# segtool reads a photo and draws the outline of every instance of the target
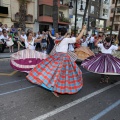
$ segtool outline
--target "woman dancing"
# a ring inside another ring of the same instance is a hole
[[[57,43],[56,49],[56,53],[43,61],[39,64],[33,69],[30,72],[27,77],[27,79],[31,82],[35,84],[37,84],[49,90],[57,97],[59,97],[57,93],[64,94],[72,94],[76,93],[81,89],[83,85],[82,74],[81,70],[79,68],[76,63],[72,60],[70,56],[67,52],[68,48],[68,44],[70,43],[74,43],[82,37],[86,28],[86,26],[84,26],[81,32],[77,38],[63,38],[63,39],[58,45]],[[62,31],[61,34],[63,36],[65,35],[66,31]]]
[[[42,40],[42,38],[38,39],[34,39],[33,37],[33,33],[32,32],[28,32],[27,35],[27,39],[25,39],[19,36],[20,38],[25,44],[26,49],[24,50],[18,51],[18,52],[11,55],[11,59],[10,64],[11,65],[13,69],[18,70],[23,72],[27,72],[27,73],[39,63],[44,59],[46,59],[48,57],[47,54],[35,51],[35,47],[34,43],[38,42]]]
[[[103,43],[99,43],[100,41],[99,39],[96,43],[96,46],[100,48],[101,49],[101,53],[97,54],[94,56],[90,57],[83,62],[82,65],[84,68],[91,72],[101,74],[101,79],[100,83],[105,82],[107,82],[108,84],[109,76],[107,75],[120,75],[120,59],[117,58],[111,55],[114,50],[120,50],[120,47],[116,46],[111,44],[111,39],[110,37],[106,37]]]

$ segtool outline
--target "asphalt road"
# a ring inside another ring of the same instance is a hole
[[[87,71],[80,67],[81,71],[82,69],[83,75],[84,85],[81,91],[80,90],[77,94],[71,95],[60,95],[60,97],[59,98],[55,97],[52,93],[44,89],[39,86],[32,84],[25,79],[26,73],[16,72],[11,68],[9,64],[9,60],[5,59],[7,60],[0,60],[0,120],[33,120],[31,119],[38,120],[120,120],[120,76],[111,76],[108,84],[101,84],[99,83],[100,79],[100,75],[91,73]],[[115,82],[114,84],[112,83]]]

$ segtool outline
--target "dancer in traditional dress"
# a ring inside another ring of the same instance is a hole
[[[106,37],[104,42],[103,43],[99,43],[99,41],[97,41],[96,45],[101,49],[101,53],[97,54],[94,56],[90,57],[83,62],[82,65],[84,68],[91,72],[101,74],[101,81],[99,82],[103,83],[101,82],[105,82],[109,83],[108,82],[109,77],[104,75],[120,75],[120,59],[117,58],[112,56],[111,53],[112,55],[112,51],[117,50],[119,50],[120,48],[117,46],[111,44],[111,40],[110,37]]]
[[[82,87],[83,86],[82,73],[79,68],[76,64],[67,53],[68,48],[68,44],[70,43],[74,43],[81,38],[86,28],[86,26],[84,26],[83,29],[77,38],[65,38],[57,45],[56,49],[56,53],[43,61],[39,64],[33,69],[32,69],[27,77],[28,80],[33,83],[36,84],[40,85],[45,88],[51,91],[58,97],[57,93],[64,94],[73,94],[78,92]],[[66,31],[61,31],[61,35],[63,36],[64,35]]]
[[[86,59],[91,56],[94,56],[94,54],[88,47],[89,40],[87,39],[85,35],[82,37],[80,44],[81,42],[81,45],[77,48],[74,50],[75,54],[77,55],[78,59],[77,61],[82,61]]]
[[[24,50],[18,51],[18,52],[11,55],[11,59],[10,64],[11,65],[13,69],[18,70],[24,72],[28,72],[33,68],[39,63],[43,60],[47,58],[48,57],[47,54],[35,51],[35,48],[34,43],[38,42],[42,40],[42,38],[38,39],[33,39],[33,34],[32,32],[28,32],[27,35],[27,39],[25,39],[21,37],[20,37],[21,39],[25,44],[26,49]]]

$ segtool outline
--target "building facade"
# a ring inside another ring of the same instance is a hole
[[[82,0],[81,2],[81,0],[77,0],[77,23],[76,21],[77,25],[76,23],[76,28],[78,32],[80,31],[82,27],[82,21],[83,23],[82,19],[83,20],[84,11],[86,4],[86,0]],[[69,28],[73,31],[74,31],[75,25],[75,19],[76,5],[76,1],[72,1],[72,4],[73,8],[69,9],[69,16],[71,23],[69,26]],[[81,4],[83,9],[84,10],[79,10],[81,9]],[[88,15],[87,13],[86,17],[87,19]]]
[[[98,1],[94,0],[90,0],[89,8],[88,19],[88,28],[91,29],[95,29],[94,32],[95,34],[95,31],[100,32],[104,32],[106,27],[106,22],[109,18],[110,12],[110,1],[112,0],[98,0],[100,1],[96,0]]]
[[[38,19],[37,19],[39,23],[39,31],[47,31],[47,30],[52,28],[53,26],[53,16],[52,16],[54,11],[53,10],[53,0],[48,0],[50,1],[46,0],[38,0]],[[58,16],[59,16],[58,23],[58,27],[59,29],[63,27],[67,28],[68,30],[69,20],[69,7],[68,0],[57,0],[58,4],[58,10],[59,8],[58,13],[59,11]]]
[[[104,28],[106,28],[106,22],[109,18],[110,12],[110,1],[112,0],[91,0],[89,1],[88,10],[86,16],[86,18],[84,22],[86,22],[88,26],[88,31],[96,29],[98,33],[99,32],[104,32]],[[82,27],[83,20],[83,16],[86,5],[86,0],[77,0],[77,25],[76,27],[78,31],[79,32]],[[76,4],[74,0],[72,1],[73,9],[70,9],[69,12],[71,18],[71,22],[70,27],[73,31],[74,30],[75,22],[75,11],[76,7],[75,4]],[[81,12],[81,4],[83,9]]]
[[[110,14],[110,17],[108,21],[107,20],[107,25],[108,27],[112,25],[112,21],[114,18],[113,31],[118,31],[120,28],[120,0],[118,0],[117,6],[115,14],[115,16],[113,19],[113,14],[115,9],[113,8],[115,8],[115,4],[116,0],[111,0]]]
[[[0,0],[0,4],[1,8],[0,13],[0,22],[4,23],[2,24],[7,24],[9,28],[13,25],[16,27],[19,27],[19,23],[18,25],[19,19],[19,4],[18,0]],[[35,27],[37,19],[37,1],[35,0],[27,0],[27,5],[26,3],[27,7],[26,5],[27,9],[26,20],[26,27],[27,29],[31,29],[35,31],[39,30]],[[5,11],[7,12],[4,12]]]

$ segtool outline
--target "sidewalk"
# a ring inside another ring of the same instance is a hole
[[[0,53],[0,59],[9,58],[10,58],[10,55],[13,54],[13,53],[10,53],[8,48],[7,47],[4,51],[4,53]],[[17,48],[14,48],[14,53],[15,53],[16,51],[17,53]],[[22,50],[22,49],[21,48],[21,50]]]

